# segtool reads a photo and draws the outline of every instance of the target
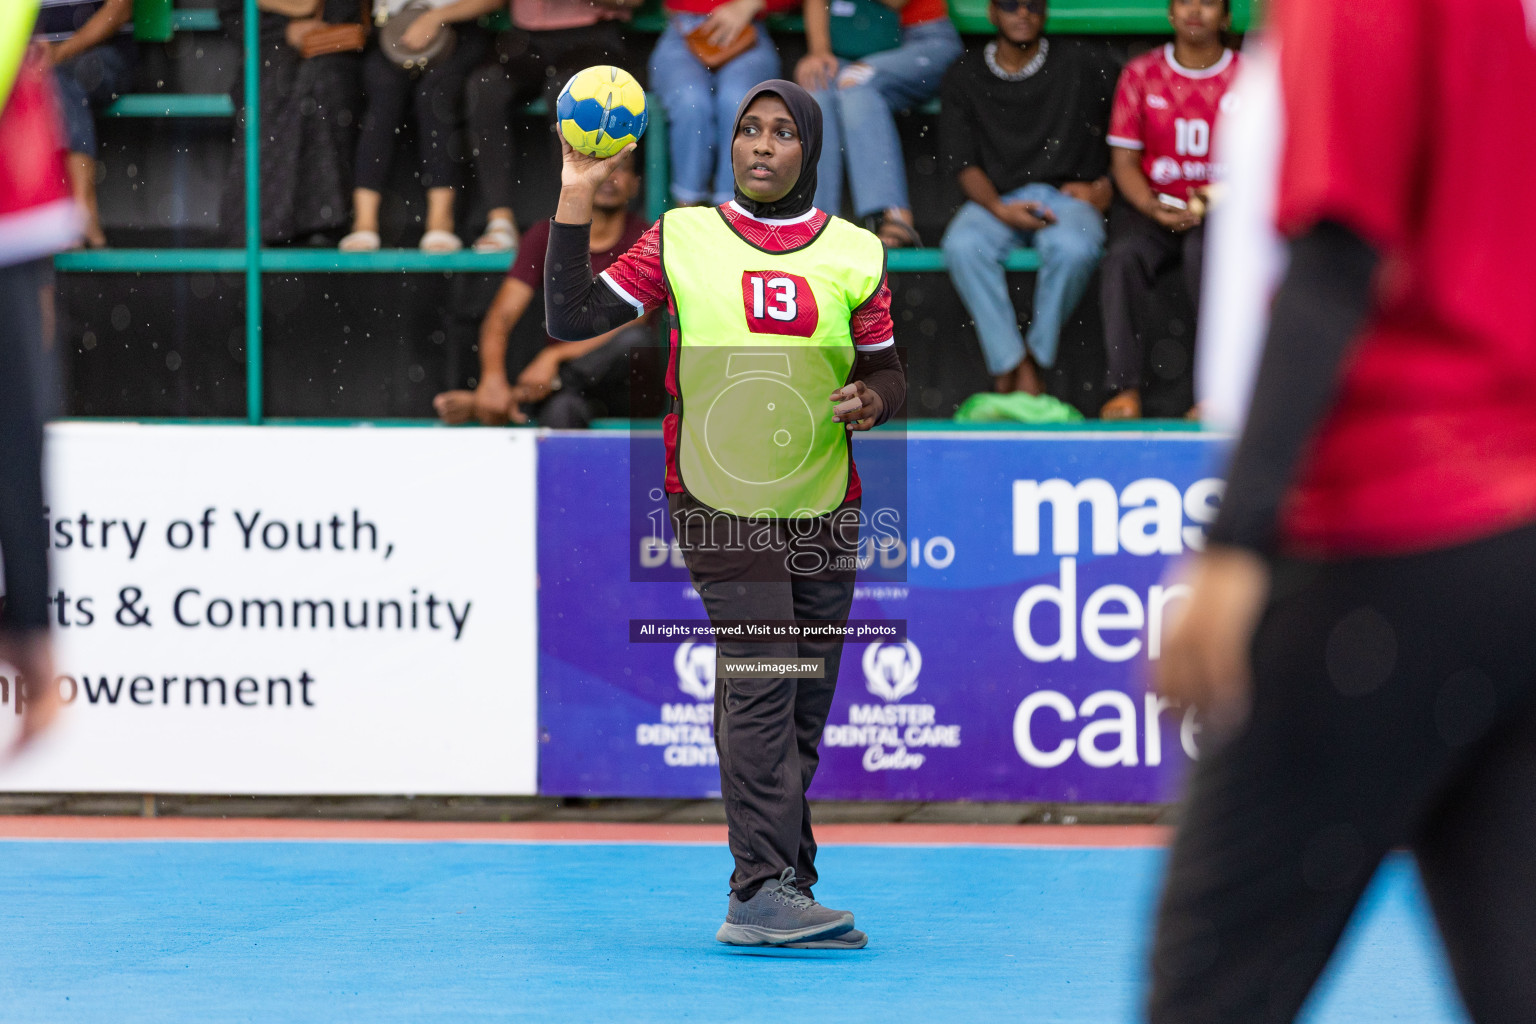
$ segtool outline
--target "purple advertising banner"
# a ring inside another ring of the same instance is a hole
[[[860,550],[878,572],[860,572],[851,618],[905,622],[906,638],[899,642],[846,642],[813,798],[859,799],[1163,802],[1171,799],[1200,737],[1197,718],[1145,692],[1146,661],[1157,656],[1157,630],[1183,592],[1162,579],[1170,559],[1199,545],[1220,501],[1219,440],[1196,432],[975,432],[898,435],[905,464],[899,541]],[[631,620],[699,621],[707,617],[667,532],[660,490],[629,494],[631,459],[654,463],[660,486],[660,454],[625,433],[551,434],[539,442],[538,480],[540,792],[550,795],[696,797],[719,795],[712,731],[715,649],[709,641],[631,642]],[[878,432],[856,443],[867,511],[880,501]],[[664,527],[660,540],[637,528],[637,518]]]

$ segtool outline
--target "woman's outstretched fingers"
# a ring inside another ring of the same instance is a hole
[[[883,407],[879,394],[868,388],[862,381],[854,381],[834,391],[831,395],[831,400],[838,403],[833,409],[833,419],[837,422],[844,422],[849,430],[868,430],[874,426]]]
[[[837,389],[831,394],[830,398],[835,404],[832,419],[837,422],[849,422],[856,418],[854,414],[862,408],[862,399],[859,391],[864,387],[861,381],[854,381]]]

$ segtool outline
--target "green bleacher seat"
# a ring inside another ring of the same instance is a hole
[[[943,272],[946,268],[943,252],[940,248],[890,249],[887,254],[887,270],[892,273],[927,272]],[[1032,249],[1014,249],[1005,260],[1005,268],[1010,271],[1033,271],[1039,268],[1039,259],[1037,251]]]
[[[209,272],[237,273],[245,270],[245,251],[241,249],[109,249],[79,250],[62,253],[54,257],[55,269],[64,272],[130,273],[142,272],[180,273]]]
[[[442,255],[425,254],[414,248],[384,249],[370,253],[344,253],[328,249],[280,248],[261,250],[260,269],[268,273],[387,273],[400,272],[483,273],[502,274],[509,268],[516,253],[478,253],[468,250]],[[55,257],[56,270],[67,272],[157,273],[234,272],[244,269],[244,249],[107,249],[73,251]],[[935,248],[891,250],[886,264],[890,273],[944,272],[945,264],[942,250]],[[1038,253],[1031,249],[1015,249],[1004,264],[1009,271],[1020,272],[1038,270]]]
[[[477,253],[467,249],[447,254],[428,254],[416,249],[387,249],[366,253],[346,253],[329,249],[282,248],[261,250],[260,264],[263,272],[354,273],[424,272],[449,272],[506,274],[516,253]]]
[[[1168,20],[1168,4],[1163,0],[1051,0],[1048,10],[1047,31],[1074,34],[1165,34],[1171,32]],[[987,17],[988,0],[950,0],[951,18],[963,34],[991,34],[995,31]],[[1246,28],[1249,16],[1250,0],[1233,0],[1233,29],[1240,32]]]
[[[105,116],[143,118],[228,118],[234,116],[233,100],[226,94],[198,94],[144,93],[122,95],[104,110]]]
[[[228,118],[234,115],[233,101],[229,96],[222,94],[194,94],[147,93],[143,94],[125,94],[108,106],[103,113],[107,117],[156,118]],[[544,116],[548,111],[548,105],[540,98],[526,105],[523,112],[530,116]]]
[[[1060,33],[1105,35],[1162,34],[1171,32],[1167,17],[1167,3],[1162,0],[1050,0],[1047,30]],[[949,0],[951,17],[962,33],[989,36],[995,31],[987,17],[988,0]],[[658,2],[652,0],[636,14],[631,24],[637,31],[660,32],[665,26],[665,17]],[[788,34],[803,33],[803,20],[797,15],[774,15],[767,20],[771,31]],[[1233,32],[1245,32],[1250,21],[1252,0],[1232,0]]]
[[[172,11],[172,28],[178,32],[214,32],[222,28],[218,10],[197,8],[198,9],[180,9]]]
[[[270,273],[346,273],[449,272],[504,274],[511,265],[515,253],[483,254],[468,250],[442,255],[426,254],[417,249],[384,249],[369,253],[343,253],[333,249],[281,248],[260,250],[260,270]],[[239,272],[245,269],[245,251],[241,249],[107,249],[70,251],[54,257],[54,268],[63,272],[134,273],[178,273]]]

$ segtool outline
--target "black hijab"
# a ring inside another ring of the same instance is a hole
[[[748,108],[759,97],[765,94],[775,95],[783,101],[796,125],[802,146],[802,160],[799,177],[789,193],[775,202],[767,203],[756,201],[745,195],[738,185],[735,190],[735,202],[755,217],[779,219],[791,218],[804,214],[812,208],[817,185],[817,167],[821,153],[822,113],[816,100],[804,89],[792,82],[784,80],[768,80],[752,88],[740,103],[733,124],[733,139]]]

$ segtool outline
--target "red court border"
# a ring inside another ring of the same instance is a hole
[[[438,841],[549,843],[691,843],[726,844],[724,825],[584,822],[521,822],[517,823],[229,818],[144,818],[120,816],[49,816],[0,816],[0,840],[59,840]],[[819,845],[969,845],[1067,847],[1145,847],[1166,845],[1172,831],[1164,826],[1036,825],[881,823],[877,824],[827,824],[816,827]]]

